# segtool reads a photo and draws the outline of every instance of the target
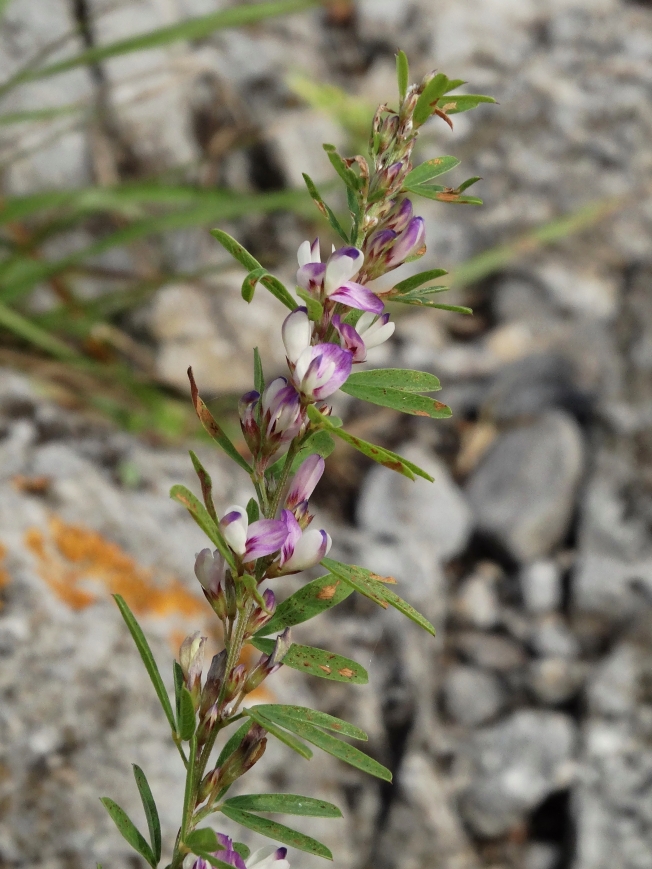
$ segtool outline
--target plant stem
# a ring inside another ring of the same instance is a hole
[[[291,470],[293,461],[299,448],[299,443],[303,438],[297,437],[291,442],[281,474],[266,518],[274,518],[278,510],[279,504],[289,477]]]

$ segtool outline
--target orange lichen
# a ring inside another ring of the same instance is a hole
[[[103,538],[99,533],[85,527],[66,523],[54,516],[50,522],[50,538],[37,528],[27,530],[24,542],[37,559],[39,574],[57,596],[75,610],[83,609],[93,603],[106,592],[121,594],[136,614],[163,616],[174,614],[188,616],[205,613],[205,606],[200,599],[191,593],[176,579],[172,578],[163,584],[154,581],[153,571],[143,568],[116,544]]]
[[[7,586],[11,580],[10,574],[8,572],[3,566],[7,553],[6,547],[0,542],[0,591]],[[2,607],[4,602],[0,601],[0,610]]]

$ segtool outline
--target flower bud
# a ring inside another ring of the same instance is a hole
[[[256,417],[256,411],[260,399],[260,395],[257,391],[253,390],[243,395],[239,401],[238,408],[241,428],[247,445],[254,456],[259,452],[261,441],[261,432]]]
[[[196,709],[201,688],[201,678],[203,662],[204,646],[206,641],[206,637],[201,637],[199,631],[191,636],[185,638],[181,645],[179,653],[179,663],[184,676],[185,685],[192,697]]]
[[[226,649],[213,657],[201,694],[200,713],[200,720],[206,717],[211,709],[217,701],[225,674],[227,658],[227,654]]]
[[[223,788],[228,787],[251,768],[261,758],[265,751],[267,742],[264,729],[257,724],[253,724],[238,747],[224,762],[221,769],[212,771],[216,774],[211,777],[214,795]]]
[[[304,460],[293,477],[291,483],[285,502],[286,509],[292,511],[301,503],[309,499],[322,476],[325,469],[325,463],[323,458],[317,454],[313,454]]]
[[[276,607],[275,595],[271,589],[266,589],[262,594],[265,604],[265,609],[259,606],[255,607],[247,623],[246,632],[247,636],[251,636],[255,633],[272,618]]]
[[[391,250],[388,258],[386,262],[388,268],[394,268],[400,265],[407,259],[418,252],[424,246],[425,238],[425,223],[422,217],[416,217],[411,219],[407,227],[402,234],[398,237]]]
[[[310,345],[312,336],[313,324],[309,319],[307,313],[307,308],[303,307],[299,307],[285,318],[282,328],[282,338],[289,362],[294,364],[304,349]]]

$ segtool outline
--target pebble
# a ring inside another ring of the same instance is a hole
[[[505,546],[517,560],[527,562],[546,556],[563,540],[574,505],[583,468],[584,452],[580,429],[572,418],[559,411],[549,411],[533,423],[507,431],[498,438],[468,480],[466,490],[479,529]]]
[[[493,674],[476,667],[461,665],[453,665],[447,672],[442,689],[444,706],[449,716],[457,723],[467,727],[474,727],[486,723],[498,715],[505,702],[504,690],[498,678]]]
[[[558,609],[562,601],[562,589],[560,571],[555,562],[548,560],[540,560],[524,566],[519,575],[521,591],[526,609],[533,614],[547,613]]]

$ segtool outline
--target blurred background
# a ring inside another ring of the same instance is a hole
[[[336,405],[351,431],[401,452],[435,475],[436,484],[412,483],[338,447],[316,497],[320,518],[335,540],[335,556],[397,577],[400,593],[437,624],[438,638],[356,596],[294,637],[355,658],[371,671],[368,687],[344,687],[284,669],[271,686],[284,701],[317,706],[367,729],[370,753],[394,770],[395,786],[385,786],[323,755],[303,763],[271,739],[265,758],[247,779],[247,790],[300,792],[338,802],[346,819],[296,824],[332,847],[338,869],[645,869],[652,866],[652,200],[652,4],[647,0],[289,0],[244,4],[224,0],[0,0],[0,686],[0,867],[69,868],[139,866],[97,800],[109,794],[143,825],[129,762],[143,766],[159,806],[169,847],[182,802],[182,771],[149,683],[109,593],[122,592],[140,618],[165,673],[185,632],[214,629],[191,569],[203,536],[167,494],[173,482],[196,487],[186,448],[195,447],[213,477],[218,509],[250,497],[245,480],[200,435],[187,395],[186,368],[191,363],[203,395],[237,441],[237,396],[251,387],[251,346],[259,346],[268,377],[284,369],[278,336],[285,309],[260,287],[250,307],[239,296],[244,275],[207,232],[217,225],[241,240],[263,264],[292,286],[297,246],[307,237],[334,240],[302,187],[301,172],[309,172],[337,211],[345,210],[320,144],[360,152],[376,103],[395,100],[394,53],[407,51],[415,80],[434,67],[500,102],[423,129],[416,161],[451,153],[464,161],[448,184],[476,174],[484,207],[416,202],[427,221],[428,253],[418,266],[450,270],[448,301],[473,306],[475,317],[402,308],[394,340],[377,350],[372,365],[419,368],[439,375],[454,416],[446,422],[409,418],[340,396]],[[291,851],[292,869],[314,869],[320,861]],[[299,587],[294,579],[279,582],[279,595]]]

